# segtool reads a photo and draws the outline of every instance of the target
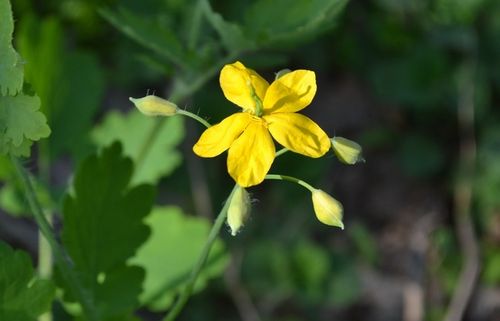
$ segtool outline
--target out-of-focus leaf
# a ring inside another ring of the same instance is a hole
[[[333,272],[329,281],[328,287],[328,300],[336,307],[344,307],[356,302],[361,294],[361,287],[354,263],[352,257],[344,255],[335,255],[333,262]]]
[[[333,26],[337,21],[337,17],[347,3],[347,0],[304,0],[294,1],[280,0],[276,1],[260,0],[253,3],[245,16],[245,30],[252,34],[252,38],[260,44],[267,46],[276,46],[284,43],[305,41],[310,37]]]
[[[366,262],[372,265],[377,264],[378,252],[376,245],[376,242],[368,229],[363,225],[359,223],[355,223],[350,225],[349,229],[347,231],[359,254]]]
[[[244,34],[240,25],[226,21],[221,15],[213,10],[208,0],[203,0],[202,3],[205,15],[207,19],[220,36],[222,42],[228,51],[235,51],[253,48],[255,45],[252,41],[246,38]]]
[[[20,91],[21,91],[23,84],[23,63],[20,57],[13,47],[12,44],[12,37],[14,29],[14,24],[11,7],[9,0],[0,0],[0,95],[14,95]]]
[[[90,145],[88,134],[95,113],[98,107],[102,96],[104,83],[103,76],[96,59],[92,54],[76,51],[68,51],[64,49],[63,31],[60,22],[54,18],[50,18],[40,21],[32,17],[26,17],[22,22],[19,29],[18,40],[20,50],[27,62],[26,69],[26,78],[32,85],[40,97],[42,105],[42,111],[46,114],[53,133],[52,139],[48,142],[52,156],[56,156],[63,152],[72,152],[77,155],[82,155]]]
[[[295,282],[298,292],[303,297],[314,302],[318,302],[323,298],[325,281],[328,279],[331,268],[328,253],[322,248],[308,241],[299,242],[294,249],[291,259]]]
[[[165,123],[159,133],[154,140],[148,142],[148,134],[158,119],[145,116],[135,110],[127,114],[123,114],[116,112],[109,112],[103,123],[94,129],[91,134],[92,139],[98,146],[105,146],[116,140],[122,142],[124,149],[124,153],[135,161],[137,166],[132,179],[132,183],[155,183],[162,177],[172,172],[181,163],[181,154],[173,148],[180,142],[184,136],[184,127],[181,117],[172,117],[163,120]],[[151,144],[147,154],[143,153],[144,144]]]
[[[49,309],[55,294],[55,288],[51,281],[47,280],[43,280],[36,277],[33,270],[31,259],[27,253],[20,251],[15,251],[6,244],[0,241],[0,298],[0,320],[19,321],[36,321],[37,317]]]
[[[184,286],[208,236],[210,225],[205,219],[186,216],[178,207],[159,207],[152,211],[150,215],[146,218],[146,222],[152,231],[150,238],[138,251],[135,257],[128,262],[141,267],[146,271],[146,278],[144,284],[144,289],[141,295],[141,301],[154,310],[166,310],[171,304],[178,293]],[[195,286],[195,292],[203,289],[208,279],[221,275],[225,268],[228,258],[222,242],[217,240],[212,249],[207,262],[200,275]]]
[[[63,209],[64,221],[62,240],[74,264],[74,268],[94,306],[95,303],[99,320],[131,313],[139,304],[138,297],[140,293],[144,275],[143,269],[137,266],[126,265],[126,261],[133,256],[137,249],[148,237],[149,229],[142,221],[150,211],[154,200],[154,188],[149,185],[141,185],[130,188],[128,186],[132,177],[133,165],[132,161],[122,155],[120,143],[116,143],[102,151],[99,155],[91,155],[83,163],[77,171],[74,181],[72,194],[66,196]]]
[[[468,24],[474,22],[474,21],[481,9],[489,0],[437,0],[435,3],[435,10],[434,17],[438,22],[448,24]]]
[[[188,65],[186,58],[187,56],[181,43],[173,32],[167,26],[163,25],[152,16],[143,16],[134,13],[124,8],[121,8],[116,12],[106,9],[100,9],[101,15],[117,29],[141,45],[164,57],[171,62],[180,67],[187,67]]]
[[[31,96],[20,94],[16,96],[0,96],[0,133],[3,133],[0,137],[0,154],[12,154],[18,156],[29,156],[29,145],[31,141],[36,141],[42,138],[49,136],[51,131],[46,122],[45,116],[39,111],[40,105],[40,99],[36,96]]]

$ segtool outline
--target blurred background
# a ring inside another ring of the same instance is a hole
[[[179,271],[170,271],[172,279],[188,272],[200,243],[233,184],[225,168],[226,157],[205,160],[196,157],[190,149],[203,130],[197,123],[177,117],[167,120],[156,140],[150,142],[151,153],[141,147],[155,121],[139,114],[127,99],[152,93],[167,98],[176,90],[179,105],[215,123],[237,110],[222,94],[217,79],[221,65],[239,60],[272,82],[275,72],[285,68],[315,70],[319,89],[313,103],[303,111],[331,135],[343,136],[361,143],[366,162],[351,166],[340,163],[332,152],[318,161],[288,152],[274,163],[271,172],[299,177],[336,197],[344,206],[345,231],[325,226],[315,219],[309,193],[292,183],[269,181],[249,190],[252,196],[252,214],[241,232],[233,238],[226,227],[198,288],[179,320],[301,321],[306,320],[396,321],[439,320],[500,321],[500,48],[500,2],[496,0],[391,0],[341,1],[337,0],[257,1],[121,0],[16,0],[12,2],[16,26],[13,43],[25,61],[26,79],[40,97],[53,134],[39,144],[33,157],[26,163],[39,177],[38,193],[45,205],[60,213],[61,198],[75,169],[88,154],[117,140],[122,142],[125,153],[143,166],[137,166],[133,181],[159,184],[157,204],[165,211],[182,217],[178,228],[184,233],[162,234],[165,254],[156,259],[166,266],[178,261]],[[15,247],[28,250],[37,261],[37,233],[21,191],[4,159],[0,159],[0,238]],[[170,305],[178,284],[161,298],[157,296],[136,313],[142,320],[157,320]],[[56,320],[72,320],[57,303]]]

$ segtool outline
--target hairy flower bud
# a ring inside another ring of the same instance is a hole
[[[348,164],[352,165],[356,163],[364,160],[361,155],[362,147],[357,143],[351,140],[341,137],[335,137],[331,139],[331,141],[333,150],[338,159],[342,162]]]
[[[149,95],[142,98],[134,98],[130,97],[129,100],[134,103],[135,106],[144,114],[148,116],[170,116],[175,115],[178,109],[177,105],[169,101],[153,95]]]
[[[248,192],[242,187],[238,185],[231,198],[228,210],[227,222],[231,230],[231,235],[235,236],[239,230],[244,224],[249,214],[250,210],[250,198]]]
[[[316,189],[312,191],[312,200],[315,213],[318,220],[327,225],[339,227],[344,230],[344,226],[342,221],[343,213],[343,208],[342,204],[328,194],[321,190]]]

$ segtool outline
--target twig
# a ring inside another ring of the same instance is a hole
[[[235,186],[229,195],[222,209],[218,215],[213,225],[206,242],[199,257],[197,262],[193,268],[189,279],[185,287],[173,307],[163,320],[166,321],[171,321],[175,320],[179,313],[180,313],[187,302],[193,290],[196,281],[207,259],[211,249],[216,240],[221,228],[225,221],[227,216],[227,211],[229,206],[229,202],[237,186],[236,184]]]
[[[232,298],[239,313],[242,320],[245,321],[260,321],[262,320],[256,307],[251,298],[249,294],[246,290],[242,285],[240,281],[240,277],[239,272],[240,272],[242,256],[241,253],[233,253],[231,261],[227,270],[224,276],[224,279]]]
[[[458,86],[459,96],[457,115],[458,121],[460,145],[459,163],[464,175],[460,181],[456,184],[454,192],[454,200],[457,237],[462,248],[465,262],[459,278],[458,283],[452,298],[446,314],[445,321],[458,321],[462,320],[467,306],[473,292],[479,273],[480,266],[479,257],[479,248],[471,218],[472,188],[472,180],[474,176],[476,159],[476,147],[474,123],[475,63],[469,63],[464,66],[465,69]]]

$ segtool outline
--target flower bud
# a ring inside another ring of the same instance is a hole
[[[244,224],[249,214],[250,206],[250,198],[248,192],[242,187],[238,185],[231,198],[228,210],[227,222],[231,230],[231,235],[235,236],[239,230]]]
[[[352,165],[358,162],[363,162],[364,160],[362,156],[361,157],[362,148],[359,144],[355,142],[342,137],[335,137],[331,139],[331,141],[333,150],[338,159],[343,163]]]
[[[276,73],[275,74],[275,80],[276,80],[287,74],[291,72],[291,70],[289,69],[283,69],[281,70]]]
[[[315,189],[312,193],[312,200],[315,213],[319,221],[327,225],[339,227],[344,230],[344,226],[342,221],[343,213],[343,208],[342,204],[328,194],[321,190]]]
[[[178,108],[177,105],[169,101],[153,95],[149,95],[142,98],[134,98],[130,97],[129,100],[135,104],[139,111],[148,116],[171,116],[176,114]]]

